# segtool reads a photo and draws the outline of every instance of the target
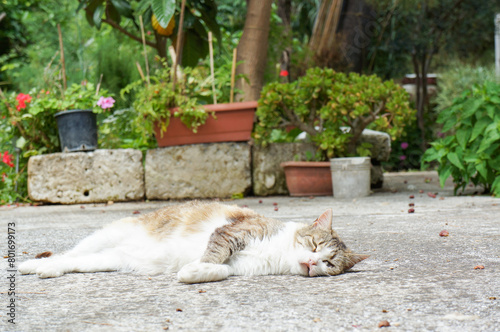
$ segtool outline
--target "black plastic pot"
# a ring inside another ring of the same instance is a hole
[[[69,110],[54,114],[57,122],[61,147],[62,152],[68,152],[91,151],[97,149],[97,125],[96,114],[91,111],[93,110]]]

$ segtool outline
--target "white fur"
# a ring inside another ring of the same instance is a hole
[[[229,223],[222,214],[201,224],[202,229],[195,234],[185,233],[182,226],[169,236],[160,240],[150,235],[144,227],[132,218],[128,218],[112,223],[81,241],[75,248],[63,254],[41,259],[25,261],[18,267],[21,274],[36,274],[41,278],[59,277],[66,273],[75,272],[132,271],[147,274],[154,274],[178,272],[178,280],[187,283],[209,282],[226,279],[229,275],[256,275],[285,274],[316,275],[321,273],[309,272],[303,263],[312,260],[320,263],[321,253],[313,253],[295,244],[294,240],[297,229],[306,225],[289,222],[275,236],[252,240],[243,250],[233,254],[225,264],[199,263],[212,233],[215,229]]]

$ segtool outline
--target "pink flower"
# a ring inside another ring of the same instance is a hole
[[[406,142],[402,142],[401,144],[401,148],[404,150],[408,148],[409,144]]]
[[[2,182],[5,182],[5,177],[6,179],[7,175],[4,171],[4,173],[2,173]]]
[[[279,76],[286,77],[289,75],[289,74],[287,70],[281,70]]]
[[[402,161],[406,160],[406,156],[404,155],[402,155],[398,158]]]
[[[111,108],[114,105],[115,101],[112,97],[106,97],[106,98],[101,96],[97,104],[99,106],[104,110]]]
[[[12,155],[10,155],[9,156],[8,151],[5,151],[2,157],[2,161],[10,167],[14,167],[14,165],[12,161]]]

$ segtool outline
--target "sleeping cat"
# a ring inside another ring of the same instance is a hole
[[[66,273],[76,272],[133,271],[146,274],[155,274],[177,272],[178,281],[186,283],[198,283],[222,280],[234,275],[269,275],[273,274],[315,276],[338,275],[370,256],[353,254],[344,244],[332,228],[332,209],[327,210],[311,225],[293,222],[282,222],[262,216],[250,209],[216,203],[194,201],[185,204],[163,208],[136,218],[129,217],[114,222],[97,231],[83,240],[73,249],[63,254],[40,259],[29,260],[19,265],[20,274],[36,274],[41,278],[59,277]]]

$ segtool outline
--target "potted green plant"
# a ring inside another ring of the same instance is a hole
[[[163,64],[148,81],[140,80],[129,85],[120,92],[122,96],[134,92],[134,99],[133,106],[136,112],[135,127],[145,138],[153,132],[159,147],[189,144],[231,141],[250,141],[257,102],[249,102],[210,104],[203,104],[207,98],[209,81],[200,68],[184,68],[181,76],[174,87],[171,77],[171,69]]]
[[[49,103],[55,103],[57,109],[62,110],[54,115],[57,121],[62,152],[92,151],[97,149],[97,114],[111,109],[114,105],[115,101],[112,96],[105,97],[102,95],[108,95],[107,91],[95,91],[93,84],[84,82],[83,84],[73,84],[65,91],[63,98],[56,98],[46,101]]]
[[[386,132],[394,139],[401,135],[404,127],[413,116],[414,112],[410,107],[407,92],[392,81],[384,82],[375,75],[367,76],[354,73],[347,74],[336,72],[330,69],[312,68],[302,77],[291,83],[271,83],[263,89],[256,114],[258,119],[254,132],[254,138],[257,144],[265,145],[287,136],[291,141],[298,132],[305,132],[310,140],[316,147],[315,164],[300,162],[295,165],[307,169],[314,174],[318,173],[317,169],[323,168],[322,175],[310,175],[311,180],[316,178],[323,187],[331,175],[329,159],[341,157],[368,156],[370,152],[370,146],[360,143],[362,132],[367,128]],[[286,175],[288,187],[292,195],[313,195],[318,191],[312,188],[314,181],[308,182],[304,180],[307,176],[299,175],[305,187],[302,193],[293,193],[295,187]],[[297,174],[296,169],[292,172],[287,170],[295,167],[294,161],[283,164],[286,173]]]
[[[6,96],[2,94],[5,114],[26,142],[35,142],[37,146],[42,146],[36,153],[51,152],[59,149],[65,152],[89,151],[97,149],[97,132],[96,115],[112,108],[114,100],[106,90],[96,91],[93,84],[84,81],[80,84],[73,84],[61,94],[53,91],[33,89],[27,94],[21,93],[17,94],[13,93]]]

